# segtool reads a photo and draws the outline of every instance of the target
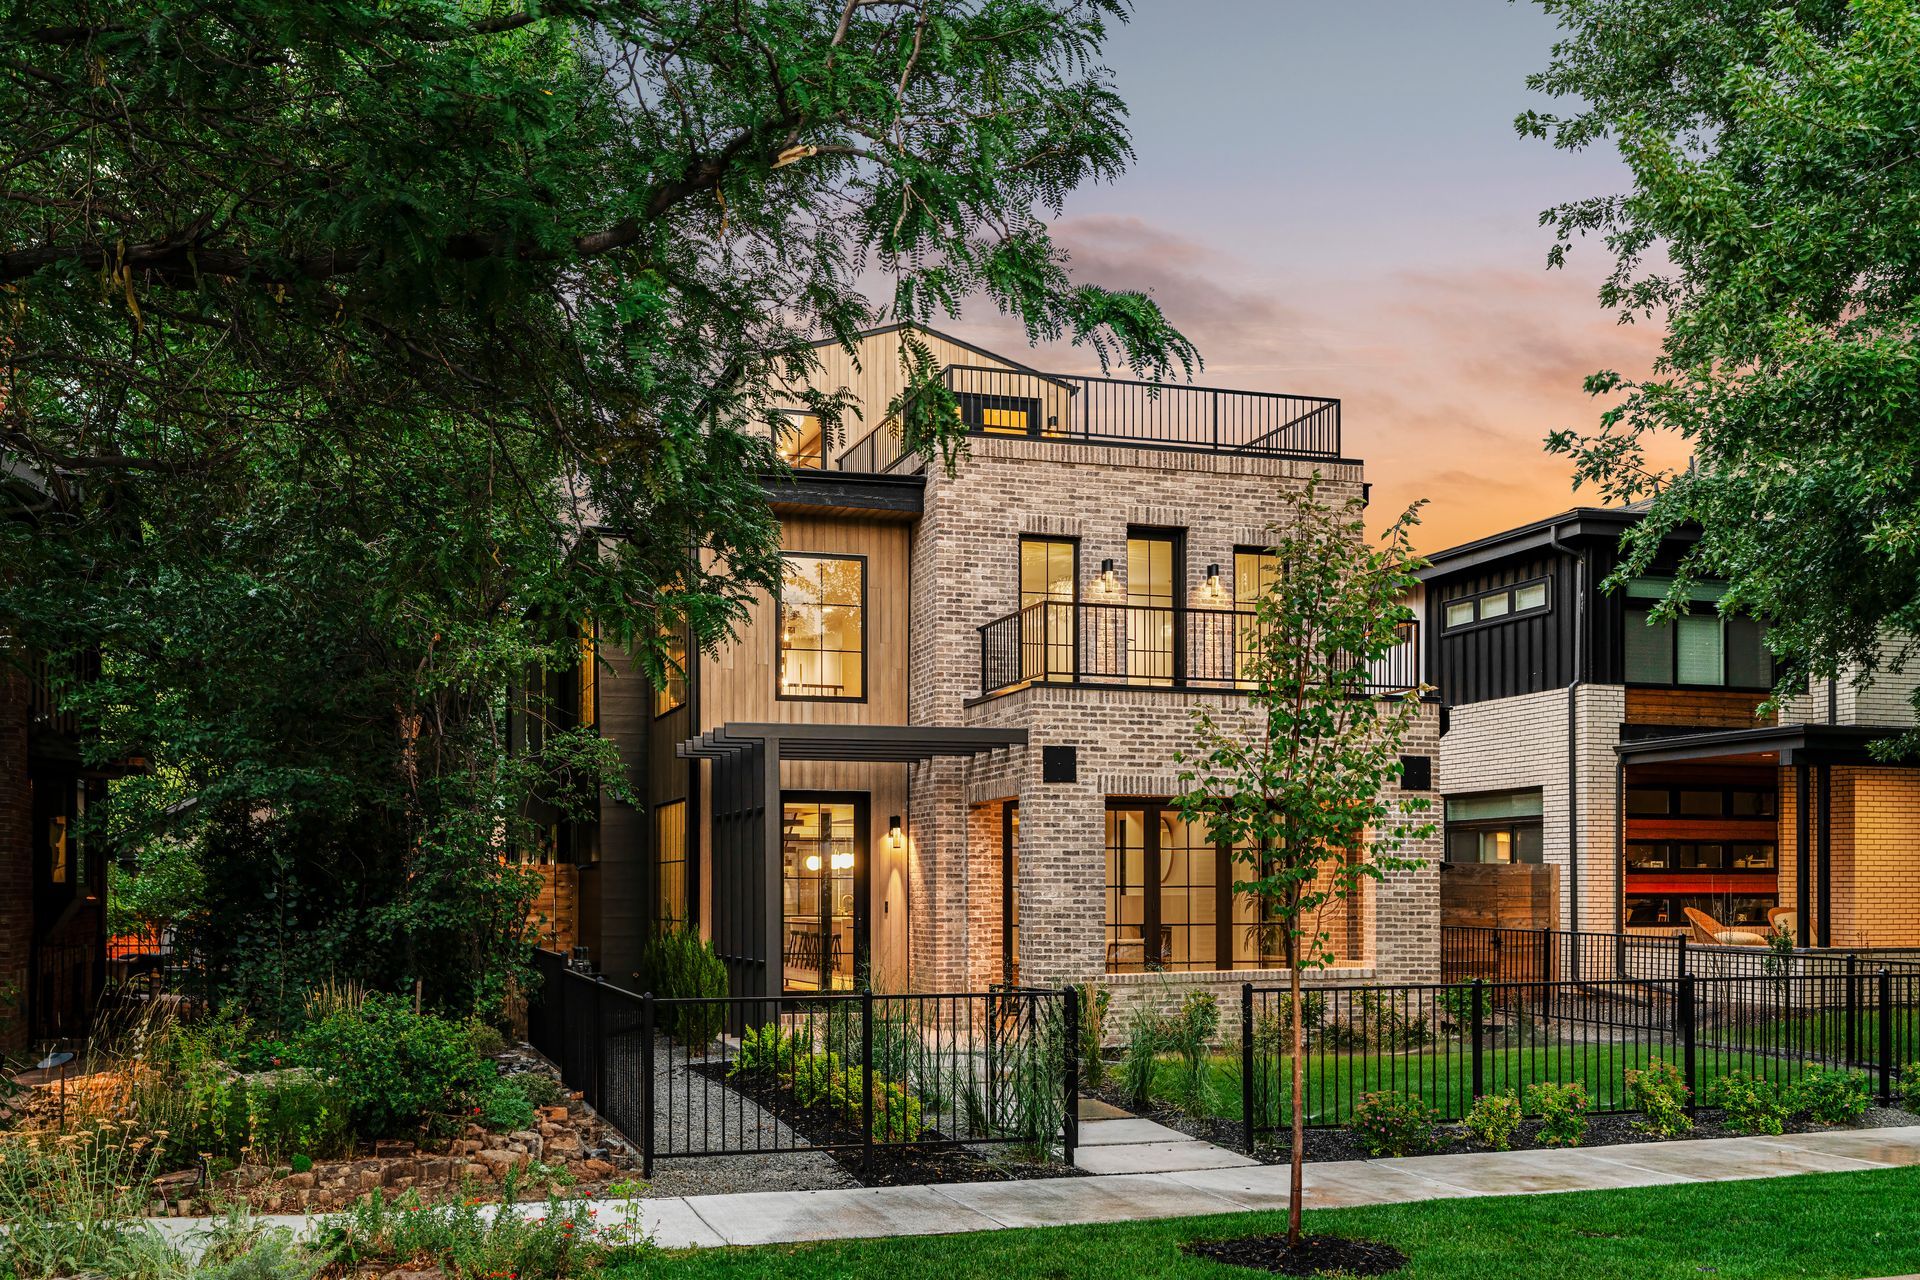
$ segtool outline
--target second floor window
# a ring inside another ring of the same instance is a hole
[[[1625,680],[1630,684],[1711,687],[1760,690],[1770,688],[1774,679],[1773,659],[1764,642],[1765,625],[1748,617],[1721,615],[1717,603],[1725,589],[1711,583],[1694,584],[1687,593],[1691,611],[1664,622],[1651,622],[1653,611],[1673,586],[1670,578],[1643,577],[1628,582],[1624,607]]]
[[[777,603],[778,696],[783,699],[821,699],[856,701],[865,699],[865,561],[861,557],[789,553],[784,560],[781,588]]]
[[[1020,619],[1021,675],[1023,679],[1071,679],[1075,670],[1078,543],[1063,539],[1023,538],[1020,543]]]
[[[1234,554],[1235,676],[1242,687],[1251,687],[1252,674],[1260,654],[1262,637],[1258,629],[1256,614],[1259,601],[1270,593],[1280,577],[1279,557],[1267,551],[1236,549]]]
[[[686,704],[688,696],[688,649],[686,628],[683,624],[664,629],[662,636],[663,658],[666,668],[663,681],[654,691],[654,715],[663,716]]]

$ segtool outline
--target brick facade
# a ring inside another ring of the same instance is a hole
[[[1193,745],[1190,716],[1201,706],[1225,722],[1250,714],[1244,696],[1164,688],[1043,684],[981,700],[980,626],[1019,608],[1019,539],[1032,534],[1078,540],[1080,599],[1124,601],[1129,528],[1183,530],[1187,606],[1222,606],[1202,595],[1208,565],[1231,566],[1236,547],[1265,547],[1295,494],[1318,469],[1324,497],[1336,501],[1359,492],[1359,466],[979,437],[953,474],[931,473],[912,551],[909,698],[914,723],[1025,728],[1030,746],[965,763],[939,762],[915,768],[910,786],[911,982],[918,989],[975,988],[1001,979],[1001,820],[1006,802],[1019,804],[1020,978],[1040,985],[1095,979],[1113,984],[1118,1004],[1163,999],[1198,984],[1236,993],[1240,982],[1272,973],[1105,974],[1105,810],[1109,797],[1167,799],[1179,793],[1175,752]],[[1437,838],[1407,852],[1429,865],[1372,887],[1334,931],[1347,976],[1431,977],[1437,960]],[[1042,781],[1044,746],[1077,748],[1076,781]],[[1437,717],[1428,711],[1408,752],[1431,755],[1437,744]],[[1094,579],[1109,558],[1121,579],[1114,596],[1100,596]]]

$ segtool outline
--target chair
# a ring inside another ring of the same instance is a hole
[[[1799,934],[1796,908],[1790,907],[1775,907],[1768,910],[1767,918],[1770,931],[1785,934],[1797,943]]]
[[[1691,925],[1693,941],[1706,945],[1741,946],[1765,946],[1766,940],[1762,934],[1730,928],[1705,913],[1693,908],[1685,908],[1684,913]]]

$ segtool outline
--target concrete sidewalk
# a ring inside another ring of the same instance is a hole
[[[1103,1223],[1286,1208],[1288,1168],[1240,1163],[1232,1167],[1035,1180],[902,1187],[775,1192],[596,1202],[600,1226],[638,1220],[660,1245],[671,1248],[753,1245]],[[1320,1208],[1481,1196],[1579,1191],[1920,1165],[1920,1126],[1782,1136],[1628,1144],[1587,1149],[1428,1156],[1385,1160],[1309,1163],[1305,1169],[1305,1207]],[[154,1225],[170,1231],[190,1231],[205,1223],[161,1218]],[[303,1230],[315,1219],[281,1214],[264,1220]]]

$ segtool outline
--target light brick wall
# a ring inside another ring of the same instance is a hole
[[[1835,947],[1920,946],[1920,878],[1913,873],[1915,813],[1920,811],[1920,770],[1835,766],[1832,771],[1831,893],[1833,914],[1831,941]],[[1780,769],[1779,904],[1791,908],[1797,902],[1797,798],[1793,769]],[[1817,773],[1809,779],[1810,815],[1809,866],[1817,872],[1819,819]],[[1817,916],[1818,889],[1809,898]],[[1809,939],[1814,936],[1811,928],[1802,931]]]
[[[1561,869],[1562,927],[1574,927],[1571,880],[1576,861],[1579,875],[1579,928],[1609,932],[1615,929],[1620,880],[1615,844],[1618,798],[1615,749],[1626,710],[1626,690],[1620,686],[1584,685],[1576,693],[1579,823],[1578,840],[1571,838],[1568,757],[1568,694],[1565,688],[1452,708],[1448,732],[1439,741],[1435,788],[1445,797],[1538,787],[1542,794],[1543,861]]]
[[[1228,720],[1248,713],[1245,697],[1154,688],[1041,687],[976,702],[981,691],[978,628],[1018,608],[1019,540],[1024,533],[1079,539],[1082,599],[1098,601],[1090,587],[1103,559],[1114,559],[1123,601],[1128,526],[1184,529],[1189,605],[1220,605],[1201,596],[1208,564],[1220,564],[1230,590],[1234,548],[1268,545],[1271,527],[1289,511],[1288,498],[1320,470],[1323,496],[1334,501],[1359,492],[1359,466],[975,437],[954,475],[933,469],[913,546],[909,698],[913,722],[1027,728],[1032,745],[958,766],[922,765],[912,773],[912,983],[918,990],[998,980],[1001,953],[1000,804],[1016,798],[1020,805],[1021,980],[1039,983],[1105,978],[1104,887],[1105,804],[1108,796],[1166,798],[1179,792],[1174,752],[1192,743],[1190,714],[1199,705]],[[1365,954],[1349,959],[1397,976],[1430,977],[1437,962],[1437,871],[1432,865],[1370,889],[1357,910]],[[1070,745],[1079,748],[1076,783],[1041,782],[1041,746]],[[1166,977],[1181,988],[1199,983],[1237,992],[1245,973]],[[1429,708],[1409,754],[1432,754],[1438,730]],[[1438,838],[1407,852],[1437,859]],[[1119,986],[1159,989],[1159,976]],[[966,834],[964,849],[933,829]]]

